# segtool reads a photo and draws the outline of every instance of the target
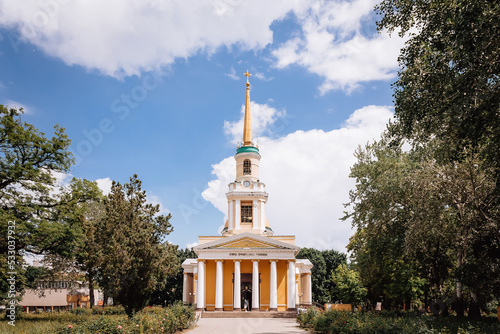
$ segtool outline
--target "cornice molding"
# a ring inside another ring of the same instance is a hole
[[[263,198],[267,200],[268,196],[269,195],[265,192],[257,192],[253,191],[247,192],[237,191],[235,191],[226,193],[226,198],[241,197],[250,197]]]

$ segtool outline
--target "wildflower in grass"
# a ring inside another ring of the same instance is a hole
[[[66,326],[71,329],[72,328],[74,327],[71,325]]]
[[[122,326],[120,325],[116,328],[121,329],[122,329]]]

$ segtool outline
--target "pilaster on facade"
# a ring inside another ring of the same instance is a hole
[[[234,202],[232,201],[228,201],[228,227],[231,232],[234,228],[235,215],[234,212]]]
[[[241,217],[241,200],[237,199],[236,201],[235,199],[235,213],[236,211],[234,225],[234,230],[238,230],[240,229]]]

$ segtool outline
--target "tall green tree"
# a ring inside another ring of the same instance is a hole
[[[68,171],[73,161],[71,154],[68,150],[70,141],[62,128],[56,124],[54,135],[49,139],[31,124],[22,121],[23,110],[0,105],[0,263],[2,267],[0,274],[0,299],[4,298],[8,287],[6,283],[8,269],[8,235],[9,225],[15,226],[12,236],[15,240],[16,260],[14,266],[18,274],[16,288],[22,290],[23,284],[22,253],[27,252],[41,254],[47,252],[66,254],[71,251],[71,244],[68,239],[68,235],[72,235],[72,228],[64,221],[59,220],[59,214],[57,208],[61,203],[60,199],[52,193],[57,188],[55,173],[63,173]]]
[[[312,300],[323,304],[332,302],[332,298],[331,294],[332,288],[331,273],[341,264],[346,263],[347,259],[346,255],[335,250],[325,250],[321,251],[313,248],[301,248],[296,257],[298,259],[309,259],[313,265],[311,272],[312,294]]]
[[[103,249],[99,241],[99,234],[103,227],[106,213],[104,203],[104,198],[94,181],[92,184],[95,191],[95,196],[82,204],[82,212],[78,217],[82,231],[80,241],[74,253],[74,262],[76,266],[80,271],[84,272],[89,286],[90,305],[91,309],[95,303],[94,296],[94,286],[100,272],[100,262],[103,256]],[[81,180],[83,184],[89,181]]]
[[[366,287],[363,287],[357,271],[348,268],[347,264],[341,264],[336,270],[332,272],[332,295],[337,299],[342,300],[343,303],[347,303],[356,306],[360,305],[365,302],[367,291]]]
[[[179,264],[176,254],[177,247],[167,242],[164,238],[174,230],[169,221],[172,215],[157,215],[160,210],[159,206],[146,203],[146,193],[141,188],[141,182],[135,174],[130,178],[130,182],[123,185],[117,182],[113,182],[110,194],[105,200],[106,216],[97,241],[102,245],[102,252],[99,281],[100,285],[115,301],[124,306],[126,311],[129,316],[146,305],[155,289],[163,282],[165,277],[176,272]]]
[[[184,272],[183,268],[179,265],[176,273],[165,277],[163,282],[159,282],[158,287],[154,292],[151,298],[151,303],[157,305],[172,304],[177,301],[182,301]],[[177,250],[177,255],[178,263],[181,264],[188,258],[197,258],[196,253],[190,248],[181,249],[183,248]]]
[[[425,255],[429,239],[443,246],[441,252],[451,252],[455,260],[453,275],[457,282],[457,305],[459,314],[463,313],[463,283],[467,286],[471,293],[471,302],[468,313],[472,317],[480,317],[479,308],[491,299],[490,288],[498,284],[500,260],[498,255],[500,236],[498,221],[498,207],[495,203],[495,187],[497,181],[492,167],[486,166],[478,154],[464,154],[464,159],[460,161],[453,161],[446,164],[438,164],[434,159],[422,162],[421,167],[415,174],[412,192],[413,206],[412,224],[407,234],[407,238],[409,249],[418,249],[422,260],[432,259]]]
[[[356,189],[350,192],[352,210],[345,218],[351,217],[356,231],[348,247],[353,254],[364,283],[373,297],[383,296],[399,305],[402,301],[413,302],[422,297],[422,288],[428,297],[444,299],[444,284],[453,278],[457,283],[457,313],[461,315],[463,297],[462,293],[464,284],[471,293],[470,316],[477,316],[478,307],[493,297],[491,288],[498,285],[498,270],[500,262],[496,254],[499,234],[498,225],[498,209],[494,196],[496,180],[492,167],[485,165],[479,154],[463,153],[464,160],[438,163],[435,155],[440,153],[437,143],[431,142],[426,147],[404,152],[388,138],[383,139],[357,151],[358,162],[351,168],[351,176],[356,178]]]
[[[356,231],[348,246],[359,271],[364,285],[368,288],[368,294],[372,303],[383,301],[386,307],[392,307],[406,303],[417,302],[422,295],[422,287],[425,283],[426,275],[416,262],[406,251],[406,237],[411,209],[407,204],[408,196],[408,190],[411,185],[409,176],[414,169],[416,164],[407,153],[403,152],[400,144],[389,143],[390,138],[383,138],[381,141],[366,145],[365,149],[359,148],[355,154],[357,160],[356,164],[352,167],[350,176],[356,179],[356,188],[350,192],[350,204],[352,210],[346,214],[345,219],[352,218],[352,224]]]

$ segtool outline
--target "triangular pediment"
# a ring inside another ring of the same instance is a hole
[[[249,238],[246,238],[242,239],[227,243],[226,243],[214,248],[276,248],[276,246],[271,244],[258,241]]]
[[[269,238],[268,237],[246,232],[228,237],[223,238],[210,242],[194,247],[194,251],[213,249],[221,249],[219,250],[228,249],[281,249],[294,250],[298,251],[299,247],[277,240]]]

